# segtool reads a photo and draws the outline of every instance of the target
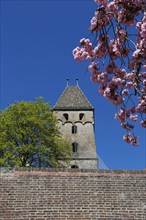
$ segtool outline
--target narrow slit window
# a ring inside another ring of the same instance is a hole
[[[73,144],[72,142],[72,151],[73,153],[77,153],[78,149],[78,143],[74,142]]]
[[[69,118],[69,117],[67,113],[63,114],[63,115],[67,122]]]
[[[79,115],[79,120],[83,120],[84,115],[85,114],[81,113]]]
[[[72,134],[78,133],[77,132],[77,127],[78,126],[74,125],[72,127]]]
[[[72,165],[71,168],[80,168],[76,165]]]

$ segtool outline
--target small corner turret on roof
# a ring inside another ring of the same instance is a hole
[[[67,85],[65,89],[58,100],[56,104],[54,105],[53,110],[93,110],[93,108],[92,106],[82,91],[78,85],[78,81],[76,78],[77,84],[76,86],[69,86],[68,83],[68,78],[67,80]]]

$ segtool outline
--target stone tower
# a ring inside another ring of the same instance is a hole
[[[67,139],[71,142],[72,146],[72,155],[71,168],[90,169],[96,169],[97,167],[96,147],[95,143],[94,132],[94,110],[92,106],[78,85],[78,81],[76,86],[68,86],[68,81],[65,89],[55,105],[53,109],[56,113],[58,120],[60,131],[62,133],[63,137]]]

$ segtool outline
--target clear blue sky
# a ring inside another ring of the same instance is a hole
[[[70,78],[70,85],[75,85],[75,79],[79,77],[79,85],[95,109],[95,132],[97,152],[106,165],[111,169],[144,169],[146,157],[145,147],[146,141],[146,135],[144,129],[138,127],[137,133],[141,138],[139,147],[133,147],[123,142],[122,139],[124,132],[119,123],[113,118],[116,111],[116,107],[112,106],[102,97],[97,92],[97,85],[90,82],[90,75],[87,71],[87,63],[76,63],[73,58],[72,54],[72,50],[78,45],[81,38],[88,36],[88,28],[90,25],[90,20],[96,8],[96,5],[93,0],[24,0],[26,1],[18,0],[1,0],[1,93],[0,100],[2,109],[16,100],[34,100],[35,97],[42,96],[53,106],[66,86],[66,78]]]

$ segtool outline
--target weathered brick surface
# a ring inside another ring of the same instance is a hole
[[[81,170],[47,169],[43,169],[21,168],[13,170],[9,170],[2,168],[0,174],[0,220],[45,220],[91,220],[89,219],[98,220],[102,219],[109,220],[131,220],[135,219],[140,220],[146,220],[146,171],[109,171],[87,170]]]

